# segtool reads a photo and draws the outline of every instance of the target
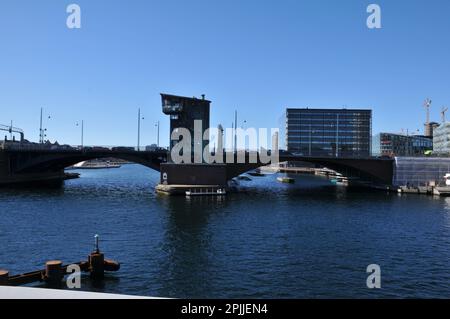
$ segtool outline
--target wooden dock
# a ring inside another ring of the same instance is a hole
[[[450,186],[400,186],[398,189],[398,193],[405,194],[411,194],[428,195],[441,196],[446,197],[450,196]]]
[[[229,190],[227,186],[215,185],[170,185],[160,184],[156,186],[156,192],[161,194],[168,195],[181,195],[185,196],[188,192],[191,194],[200,194],[211,195],[213,194],[222,196],[226,194],[228,190]]]

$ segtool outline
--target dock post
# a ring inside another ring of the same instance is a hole
[[[99,245],[99,236],[97,233],[94,237],[95,241],[95,250],[88,256],[90,274],[92,279],[96,280],[100,280],[104,278],[104,254],[100,252]]]
[[[52,260],[54,261],[50,261],[46,262],[45,269],[45,280],[48,285],[54,287],[59,287],[61,284],[63,276],[62,271],[62,261],[56,260]]]
[[[89,261],[91,278],[95,280],[100,280],[104,278],[104,254],[98,251],[95,251],[89,255]]]
[[[4,286],[8,285],[9,276],[9,272],[5,270],[1,270],[0,268],[0,286]]]

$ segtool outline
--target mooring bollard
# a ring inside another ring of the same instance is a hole
[[[66,270],[71,265],[63,266],[63,262],[59,260],[52,260],[45,263],[45,268],[19,275],[10,276],[9,271],[0,269],[0,286],[18,286],[32,283],[45,281],[46,285],[51,288],[61,288],[63,284],[63,280],[66,274]],[[120,270],[120,263],[114,260],[106,259],[104,255],[99,248],[99,236],[95,234],[95,243],[94,250],[88,257],[88,261],[82,261],[72,265],[78,265],[81,272],[90,272],[90,277],[94,280],[103,280],[105,272],[114,272]]]
[[[1,270],[0,268],[0,286],[4,286],[8,285],[9,276],[9,272],[5,270]]]
[[[104,265],[104,254],[100,252],[99,245],[99,236],[97,233],[94,237],[95,241],[95,248],[94,252],[91,253],[88,258],[91,278],[98,280],[99,279],[103,279],[104,277],[105,266]]]
[[[90,272],[91,278],[98,280],[99,279],[103,279],[104,277],[104,254],[99,252],[94,252],[89,255]]]
[[[61,284],[63,276],[62,269],[62,261],[56,260],[52,261],[48,261],[45,266],[45,280],[48,285],[54,287],[59,287]]]

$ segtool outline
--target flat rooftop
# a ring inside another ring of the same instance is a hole
[[[325,112],[356,112],[354,111],[361,112],[372,112],[372,109],[349,108],[311,108],[305,107],[307,108],[286,108],[287,111],[306,111]]]
[[[195,97],[188,97],[176,95],[170,94],[160,93],[162,98],[165,99],[173,100],[177,100],[196,101],[202,101],[206,102],[211,103],[211,101],[204,98],[204,94],[203,96],[199,98]]]

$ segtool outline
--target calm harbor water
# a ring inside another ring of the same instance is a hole
[[[325,179],[309,176],[297,176],[295,185],[277,183],[275,175],[252,177],[252,181],[241,182],[242,191],[223,198],[200,198],[168,197],[155,194],[154,188],[159,178],[158,173],[137,165],[126,165],[119,169],[81,171],[82,179],[67,181],[62,189],[15,190],[0,189],[0,266],[14,274],[40,269],[46,260],[60,259],[67,263],[84,260],[93,248],[94,234],[101,235],[101,248],[107,257],[121,262],[123,268],[117,273],[109,274],[102,286],[93,286],[87,278],[83,278],[83,290],[164,297],[191,298],[317,298],[450,297],[450,199],[410,195],[402,196],[380,192],[351,192],[332,186]],[[370,264],[380,264],[382,274],[382,290],[369,290],[366,286],[366,267]]]

